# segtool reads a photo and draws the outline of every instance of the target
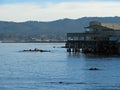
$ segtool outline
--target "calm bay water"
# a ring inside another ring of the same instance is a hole
[[[13,43],[0,43],[0,90],[120,90],[120,70],[119,72],[120,66],[120,57],[104,57],[88,56],[80,53],[78,54],[70,54],[66,52],[66,49],[62,48],[59,47],[64,46],[64,43]],[[44,53],[38,52],[18,52],[24,49],[33,49],[35,48],[43,49],[47,50],[51,50],[51,52],[42,52]],[[87,69],[94,67],[101,69],[97,71],[91,71]],[[56,46],[55,47],[55,48],[52,47]]]

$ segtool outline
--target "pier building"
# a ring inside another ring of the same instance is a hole
[[[103,23],[96,21],[92,21],[90,22],[88,27],[85,27],[85,31],[83,32],[67,33],[67,39],[66,44],[67,52],[80,52],[80,49],[82,49],[82,52],[86,53],[103,54],[120,54],[120,24],[108,23]]]

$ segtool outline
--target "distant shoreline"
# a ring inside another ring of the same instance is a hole
[[[12,42],[6,41],[1,41],[0,43],[65,43],[67,41],[31,41],[29,42],[30,41],[26,42],[18,42],[10,41]]]

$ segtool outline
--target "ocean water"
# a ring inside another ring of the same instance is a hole
[[[0,90],[120,90],[120,57],[114,56],[114,57],[97,56],[85,55],[81,53],[74,54],[72,53],[67,53],[65,48],[61,48],[59,47],[64,46],[64,43],[0,43]],[[21,52],[22,50],[27,49],[33,49],[36,48],[48,50],[51,50],[51,52]],[[100,70],[87,70],[92,67],[96,67]]]

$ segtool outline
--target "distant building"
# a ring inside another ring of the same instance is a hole
[[[92,23],[91,21],[88,27],[85,27],[85,32],[81,33],[68,33],[67,36],[67,40],[81,40],[92,41],[90,40],[95,41],[104,40],[108,40],[113,41],[111,40],[116,41],[120,41],[120,24],[115,24],[105,23],[101,23],[96,21],[92,21]]]
[[[73,52],[75,51],[79,51],[80,48],[84,49],[84,51],[88,51],[86,50],[88,49],[92,50],[89,52],[100,52],[102,53],[103,50],[103,52],[106,51],[107,48],[107,52],[113,53],[114,52],[115,54],[116,50],[116,49],[120,49],[120,24],[106,23],[102,23],[97,21],[93,21],[91,22],[90,22],[88,27],[85,27],[85,32],[79,33],[67,33],[67,41],[66,46],[68,49],[68,51],[71,51],[71,48]],[[100,49],[102,49],[102,51],[101,51]],[[118,50],[117,53],[119,52]],[[114,50],[113,48],[114,46]]]

